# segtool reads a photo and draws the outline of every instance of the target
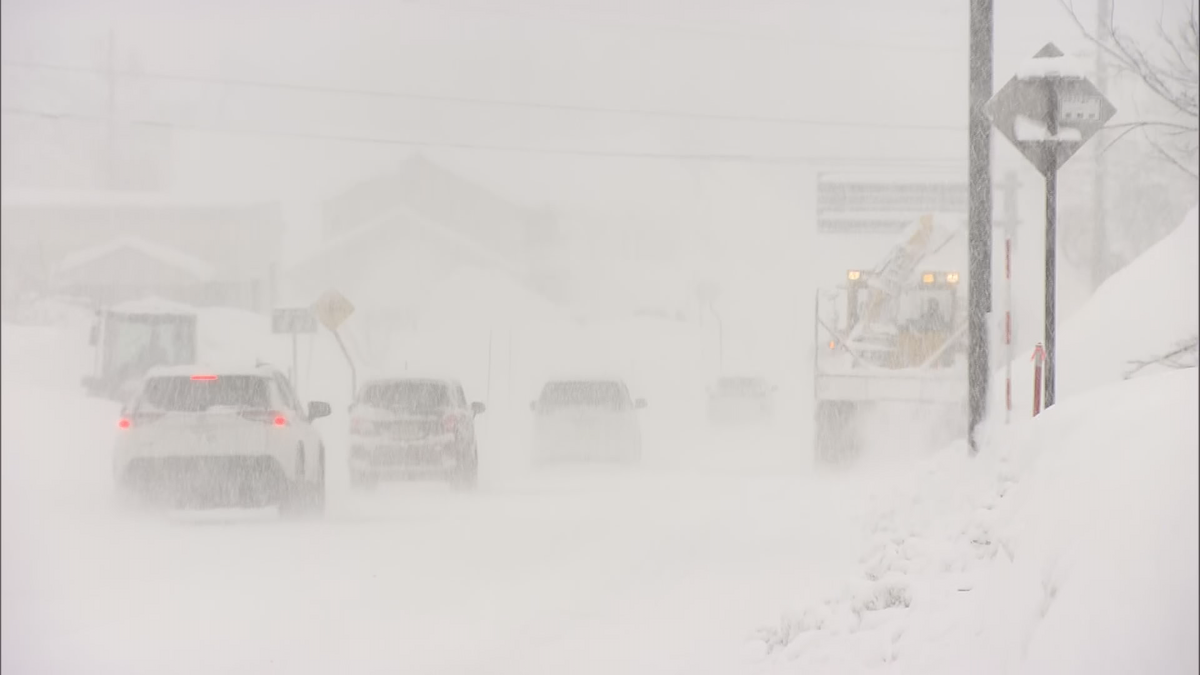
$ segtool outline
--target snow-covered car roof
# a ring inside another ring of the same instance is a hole
[[[404,374],[372,376],[364,381],[359,388],[376,384],[384,384],[400,382],[435,382],[455,384],[459,384],[458,378],[434,374],[412,373],[402,373]]]
[[[248,365],[242,364],[229,364],[221,366],[206,364],[191,364],[189,365],[163,366],[153,367],[147,371],[145,378],[159,377],[196,376],[210,375],[218,377],[227,376],[271,376],[281,372],[278,368],[269,364]]]
[[[608,383],[614,383],[627,384],[627,380],[621,376],[613,375],[584,374],[576,376],[558,376],[546,379],[545,384],[555,384],[573,382]]]

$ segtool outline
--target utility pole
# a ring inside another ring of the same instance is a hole
[[[1106,279],[1108,267],[1108,244],[1107,240],[1105,191],[1106,185],[1105,165],[1103,157],[1104,145],[1098,142],[1094,146],[1093,223],[1093,241],[1091,278],[1093,292]],[[1096,85],[1101,92],[1107,91],[1107,62],[1105,50],[1107,43],[1106,37],[1111,33],[1112,0],[1098,0],[1096,31],[1096,37],[1099,42],[1096,46]]]
[[[116,90],[116,64],[115,29],[109,28],[107,44],[107,56],[105,69],[107,88],[107,139],[104,172],[104,186],[110,190],[118,188],[116,155],[117,151]]]
[[[969,177],[968,237],[969,247],[968,377],[969,395],[968,443],[972,456],[978,453],[977,428],[985,416],[988,401],[989,353],[988,315],[991,311],[991,289],[992,193],[990,160],[991,122],[985,108],[993,94],[993,0],[971,0],[969,15],[969,121],[968,125]]]

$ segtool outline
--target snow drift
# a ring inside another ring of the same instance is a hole
[[[1126,363],[1159,355],[1198,331],[1197,211],[1193,209],[1178,229],[1105,284],[1059,333],[1059,402],[1039,417],[1028,419],[1031,370],[1022,358],[1014,366],[1019,401],[1011,427],[994,425],[980,455],[972,460],[961,442],[940,450],[900,475],[858,475],[861,481],[876,481],[868,545],[856,575],[835,592],[786,616],[780,625],[761,632],[765,665],[784,672],[1061,673],[1196,672],[1200,668],[1199,535],[1197,368],[1177,369],[1124,381]]]

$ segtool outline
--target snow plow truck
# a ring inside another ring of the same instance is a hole
[[[903,229],[899,242],[874,267],[846,269],[841,283],[817,290],[815,309],[814,395],[815,401],[814,454],[817,464],[841,463],[859,454],[863,440],[861,431],[881,405],[901,403],[942,408],[948,419],[962,419],[967,391],[966,358],[967,303],[967,242],[965,217],[957,214],[930,214],[920,217]]]

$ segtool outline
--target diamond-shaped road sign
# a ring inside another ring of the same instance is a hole
[[[319,297],[312,307],[312,312],[320,322],[330,330],[335,331],[354,312],[355,308],[351,302],[336,290],[329,289]]]
[[[1069,72],[1069,68],[1058,68],[1063,53],[1049,43],[1015,76],[1006,83],[987,104],[987,111],[997,129],[1012,142],[1044,176],[1055,172],[1115,114],[1116,109],[1093,84],[1081,75]]]

